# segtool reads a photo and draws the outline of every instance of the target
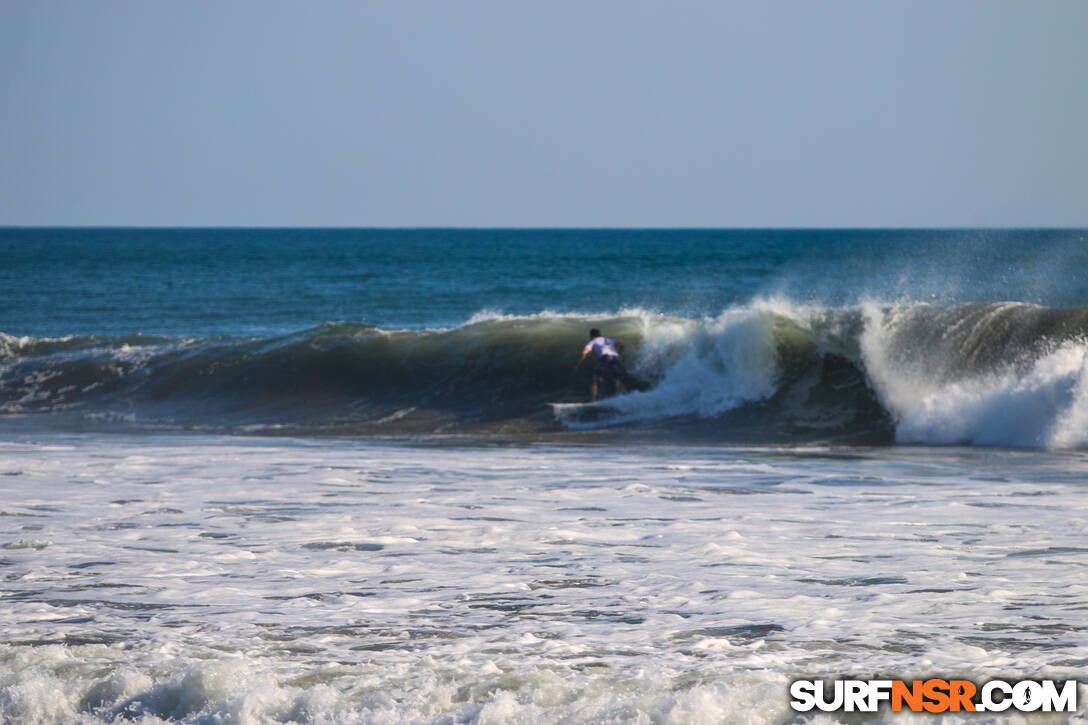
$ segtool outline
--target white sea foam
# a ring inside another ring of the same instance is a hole
[[[1071,340],[1047,347],[1047,340],[1039,340],[1039,348],[985,364],[972,358],[1004,328],[1003,322],[1036,308],[1021,303],[989,304],[976,313],[925,305],[866,302],[854,311],[796,305],[786,300],[770,299],[728,310],[712,320],[643,317],[641,350],[629,364],[640,377],[655,381],[651,390],[605,400],[590,408],[583,405],[556,406],[556,417],[569,428],[591,428],[627,422],[689,417],[710,418],[745,404],[767,399],[780,389],[784,335],[793,335],[793,344],[810,345],[815,351],[853,357],[895,423],[898,442],[943,445],[959,444],[1040,448],[1080,448],[1088,444],[1088,341]],[[950,317],[950,329],[942,329],[942,316]]]
[[[602,401],[595,407],[607,413],[603,418],[585,423],[579,420],[585,409],[571,406],[557,408],[557,416],[571,427],[594,427],[602,423],[654,420],[685,416],[712,417],[744,404],[765,399],[776,391],[781,373],[780,348],[783,334],[782,321],[787,320],[794,326],[791,332],[815,338],[811,328],[812,319],[827,310],[806,307],[778,299],[764,299],[743,307],[731,308],[714,318],[703,320],[676,318],[645,319],[642,332],[642,345],[637,358],[630,363],[633,371],[644,378],[656,381],[652,389]]]
[[[0,360],[12,356],[16,354],[29,343],[33,342],[33,338],[27,337],[16,337],[0,332]]]
[[[1088,346],[1081,346],[1079,350],[1081,367],[1076,382],[1072,384],[1072,402],[1059,417],[1049,432],[1048,443],[1050,447],[1062,449],[1083,448],[1088,447]]]
[[[651,390],[609,400],[604,406],[618,411],[620,420],[649,419],[692,414],[707,417],[729,410],[743,403],[763,399],[775,391],[779,368],[772,329],[774,322],[772,316],[760,310],[739,309],[727,311],[714,320],[699,325],[693,333],[680,323],[666,326],[647,338],[645,358],[639,361],[639,369],[660,365],[659,359],[674,358],[661,374],[661,381]],[[685,350],[677,357],[675,350],[682,339]]]
[[[626,307],[615,311],[606,312],[598,311],[578,311],[560,312],[552,310],[542,310],[538,312],[529,314],[517,314],[507,313],[499,309],[482,309],[473,314],[464,325],[472,325],[485,322],[497,321],[542,320],[576,320],[634,318],[651,319],[664,317],[659,313],[640,307]]]
[[[897,439],[903,443],[964,444],[995,446],[1074,448],[1088,443],[1083,424],[1088,420],[1088,342],[1068,342],[1024,365],[1020,360],[1010,360],[991,369],[980,369],[971,374],[950,375],[947,369],[954,350],[914,349],[895,338],[901,310],[868,303],[865,308],[867,324],[861,343],[866,371],[897,424]],[[1002,315],[1006,308],[996,305],[990,316]]]
[[[781,722],[788,719],[787,683],[798,676],[872,675],[1071,676],[1088,651],[1078,606],[1084,597],[1085,461],[1074,453],[919,449],[841,450],[588,447],[477,447],[203,437],[48,436],[37,441],[0,443],[0,538],[4,604],[0,611],[0,720],[7,722],[571,722]]]

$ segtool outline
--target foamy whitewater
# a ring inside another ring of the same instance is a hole
[[[788,707],[791,680],[823,678],[1088,679],[1085,573],[1088,565],[1088,233],[1082,230],[896,231],[530,230],[0,230],[0,723],[652,723],[1085,722],[1086,687],[1076,714],[799,714]],[[594,360],[572,371],[591,326],[625,342],[628,394],[587,401]]]
[[[0,711],[7,722],[731,722],[788,722],[787,683],[797,677],[867,676],[1077,677],[1088,660],[1083,617],[1088,559],[1084,455],[1006,451],[670,447],[603,452],[595,446],[490,446],[373,444],[347,441],[241,439],[212,436],[113,438],[75,435],[5,443],[0,452],[7,496],[0,515],[3,585]]]

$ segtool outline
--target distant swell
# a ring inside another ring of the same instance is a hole
[[[332,323],[286,336],[266,338],[17,338],[0,335],[0,423],[8,427],[42,426],[84,429],[162,428],[322,435],[412,435],[446,433],[539,435],[590,430],[728,441],[826,441],[1083,448],[1088,442],[1088,308],[1058,309],[1015,303],[978,303],[949,306],[869,304],[846,308],[802,307],[778,300],[729,309],[713,319],[689,319],[632,311],[606,316],[548,315],[507,318],[483,315],[455,329],[430,331],[386,330],[360,324]],[[574,375],[572,368],[590,325],[626,342],[633,393],[586,406],[591,363]]]

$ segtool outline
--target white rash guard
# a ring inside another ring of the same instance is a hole
[[[616,343],[615,339],[598,336],[589,342],[584,348],[584,352],[592,351],[603,357],[611,356],[612,357],[619,357],[618,353],[616,349]]]

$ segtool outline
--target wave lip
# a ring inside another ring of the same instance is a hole
[[[704,319],[673,317],[635,309],[604,315],[542,313],[523,317],[484,311],[460,327],[440,330],[389,330],[356,323],[330,323],[284,336],[261,338],[72,337],[47,339],[0,337],[0,421],[17,427],[31,420],[50,426],[191,428],[271,434],[404,435],[454,433],[549,435],[564,431],[615,429],[647,435],[696,435],[704,439],[781,442],[813,440],[878,443],[955,444],[1068,448],[1088,447],[1088,308],[1046,308],[1018,303],[978,303],[948,306],[867,303],[845,308],[805,307],[782,300],[762,300]],[[589,327],[599,327],[628,345],[627,365],[635,393],[586,404],[590,367],[571,373]]]
[[[1088,444],[1084,423],[1088,421],[1088,308],[1056,309],[1016,303],[990,303],[934,308],[927,305],[866,310],[867,324],[862,343],[867,370],[884,403],[897,421],[896,439],[901,443],[982,445],[1045,448],[1082,448]]]

